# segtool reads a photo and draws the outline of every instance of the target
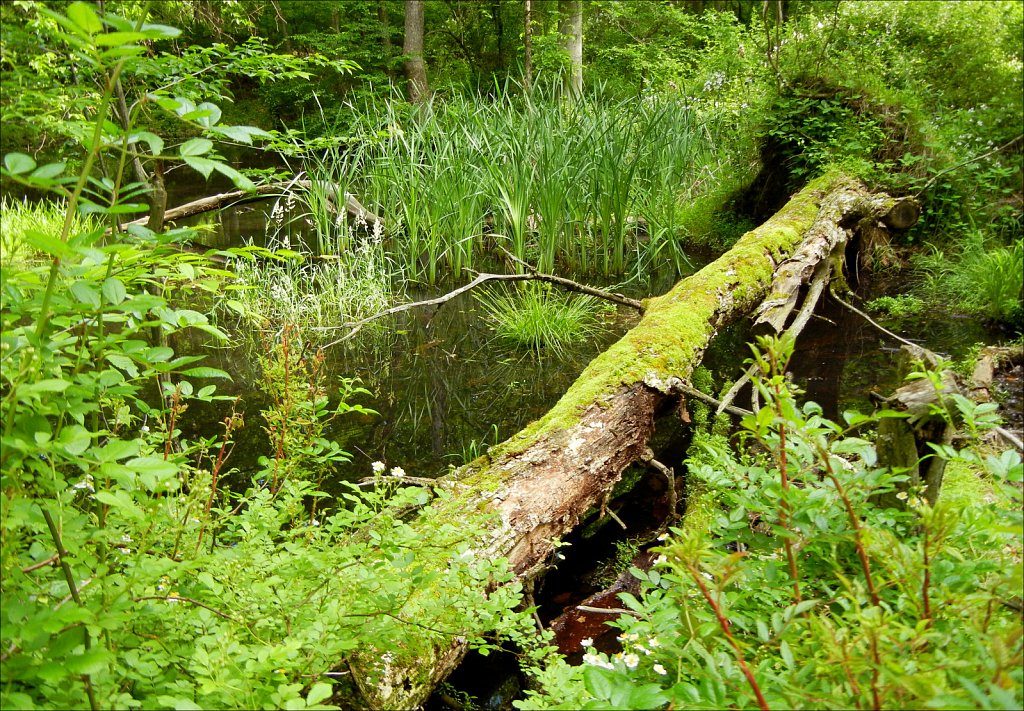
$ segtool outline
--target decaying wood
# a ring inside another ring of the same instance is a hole
[[[946,460],[936,455],[929,445],[949,445],[956,431],[956,426],[936,410],[936,406],[944,406],[943,399],[961,392],[950,370],[942,370],[937,385],[928,377],[911,380],[884,400],[888,408],[908,413],[908,418],[884,418],[879,421],[876,444],[879,462],[882,466],[903,469],[908,477],[894,492],[878,497],[879,505],[895,508],[905,508],[909,492],[924,485],[924,497],[931,506],[937,502],[943,479]],[[941,364],[935,353],[912,344],[901,346],[900,370],[907,373],[912,362],[922,362],[925,368],[933,370]],[[951,411],[956,409],[950,404],[945,410]]]
[[[777,275],[795,291],[814,275],[818,262],[829,261],[838,269],[853,226],[866,217],[879,221],[878,205],[883,202],[853,180],[833,174],[814,181],[764,224],[743,236],[730,251],[662,296],[645,300],[645,315],[633,329],[590,364],[554,407],[542,418],[448,477],[469,487],[439,503],[447,520],[460,520],[467,512],[484,510],[496,513],[494,525],[473,546],[473,554],[485,561],[503,557],[522,580],[543,569],[558,540],[572,530],[588,510],[609,493],[626,467],[643,458],[659,412],[667,411],[678,398],[676,384],[687,383],[710,341],[722,327],[753,312],[771,293],[774,300],[788,303],[772,285]],[[466,650],[466,641],[452,636],[419,637],[403,640],[402,651],[382,663],[379,649],[360,650],[349,662],[366,705],[377,709],[415,707],[424,702],[434,685],[454,669]],[[418,595],[431,596],[431,590],[424,588]],[[789,261],[799,253],[799,264]]]
[[[202,198],[165,211],[162,221],[169,222],[224,208],[230,205],[256,200],[285,195],[288,191],[296,189],[309,190],[315,186],[328,190],[336,210],[339,203],[343,202],[345,211],[353,220],[372,226],[383,221],[377,215],[363,207],[356,197],[349,193],[344,193],[344,200],[339,199],[339,189],[335,186],[331,186],[321,181],[301,180],[257,186],[253,191],[237,190]],[[128,223],[147,226],[151,217],[147,216]]]

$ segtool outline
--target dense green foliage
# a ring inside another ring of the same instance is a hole
[[[662,538],[661,555],[651,571],[632,570],[643,583],[642,596],[619,596],[636,615],[620,617],[622,652],[611,655],[588,650],[580,667],[552,664],[538,675],[543,688],[518,708],[654,708],[668,703],[677,708],[1017,708],[1022,700],[1022,656],[1020,616],[1002,602],[1021,589],[1021,459],[1014,451],[982,459],[969,449],[946,448],[937,454],[970,465],[969,480],[984,472],[985,501],[974,486],[967,497],[948,486],[934,507],[900,483],[905,477],[877,466],[874,444],[850,433],[870,420],[848,412],[846,426],[825,420],[816,404],[796,402],[797,393],[782,373],[792,344],[764,342],[754,358],[762,373],[755,381],[764,403],[757,415],[743,418],[744,445],[736,453],[722,437],[703,436],[691,451],[689,470],[717,500],[709,520],[689,521]],[[965,433],[976,433],[992,424],[991,406],[977,406],[958,396],[949,417],[963,418]],[[908,504],[906,512],[875,507],[875,496],[896,487]]]
[[[475,647],[514,646],[537,685],[520,707],[1021,707],[1022,627],[1012,605],[1022,583],[1021,458],[980,448],[979,433],[995,424],[992,407],[950,397],[942,410],[962,437],[926,455],[949,459],[952,485],[929,507],[898,472],[878,468],[871,430],[881,415],[829,422],[783,376],[792,343],[764,342],[755,354],[762,408],[746,420],[740,444],[703,432],[688,456],[688,515],[662,542],[663,560],[640,577],[643,594],[623,597],[622,653],[589,652],[576,668],[543,645],[504,560],[480,561],[474,547],[488,521],[483,513],[454,522],[436,513],[447,494],[379,461],[362,484],[336,481],[336,465],[351,458],[334,437],[347,415],[370,417],[357,382],[329,375],[316,338],[393,303],[409,283],[457,279],[505,249],[545,271],[617,277],[688,271],[694,250],[720,249],[807,180],[834,163],[893,194],[918,196],[925,214],[898,247],[916,248],[917,294],[874,303],[896,317],[937,305],[1023,328],[1024,6],[1016,2],[752,2],[591,2],[585,7],[585,94],[566,95],[559,3],[533,1],[533,87],[523,85],[523,2],[426,2],[425,54],[435,95],[417,106],[401,98],[401,2],[112,0],[101,3],[17,0],[0,4],[2,201],[0,205],[0,438],[1,707],[344,708],[385,677],[396,658],[412,659],[436,641],[461,635]],[[179,247],[196,232],[124,224],[146,212],[172,170],[249,189],[268,176],[311,179],[310,190],[283,190],[266,231],[267,246],[227,250],[231,272]],[[532,287],[479,297],[499,335],[540,353],[559,352],[595,329],[593,306]],[[254,344],[266,405],[258,417],[216,389],[226,374],[172,348],[186,332],[222,341],[229,327]],[[273,453],[242,475],[229,457],[242,428],[257,429]],[[223,432],[207,438],[184,436],[190,405],[222,404]],[[282,169],[248,170],[224,158],[260,145],[282,159]],[[352,192],[383,222],[345,220],[336,202]],[[897,489],[906,509],[880,508],[877,494]]]

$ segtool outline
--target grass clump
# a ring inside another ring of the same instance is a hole
[[[889,315],[897,318],[916,315],[922,312],[925,307],[925,302],[919,297],[909,294],[900,294],[895,296],[883,296],[869,302],[867,306],[872,312]]]
[[[514,347],[529,350],[539,357],[548,354],[558,357],[565,357],[572,347],[598,335],[602,330],[598,315],[604,305],[595,297],[567,295],[555,291],[546,285],[528,284],[511,289],[482,291],[475,295],[498,339]]]
[[[961,245],[955,254],[948,256],[941,250],[933,249],[931,253],[917,257],[916,264],[922,274],[921,290],[927,298],[938,303],[951,304],[953,309],[1009,325],[1019,331],[1024,329],[1024,308],[1021,303],[1024,296],[1024,240],[1018,239],[1012,244],[1005,246],[994,244],[981,233],[974,231]]]
[[[314,261],[283,248],[270,253],[276,258],[263,260],[239,261],[235,268],[235,283],[229,286],[231,297],[224,300],[223,306],[239,318],[240,325],[279,328],[284,324],[294,324],[308,338],[335,334],[334,329],[348,321],[355,321],[388,308],[395,298],[391,264],[382,246],[365,238],[350,253]]]

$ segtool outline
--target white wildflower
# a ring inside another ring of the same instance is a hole
[[[588,648],[592,646],[594,642],[593,643],[593,639],[588,637],[589,638],[582,639],[580,643],[582,647]]]
[[[374,474],[380,474],[384,472],[387,466],[381,461],[376,461],[372,463],[371,467]]]
[[[660,664],[653,665],[653,669],[657,674],[662,675],[667,675],[667,670]]]
[[[648,645],[652,648],[656,648],[660,647],[660,641],[655,637],[650,637],[648,640]]]
[[[638,654],[630,653],[623,656],[623,661],[628,669],[635,669],[638,665],[640,660]]]
[[[390,475],[394,477],[402,477],[406,476],[405,470],[399,466],[391,468]]]

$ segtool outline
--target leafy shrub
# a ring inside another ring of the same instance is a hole
[[[1014,450],[986,456],[945,446],[935,452],[991,477],[994,498],[941,497],[930,507],[916,491],[904,492],[907,511],[876,508],[874,496],[899,484],[901,475],[878,468],[874,446],[824,418],[813,402],[800,406],[781,370],[789,356],[786,347],[764,341],[755,358],[763,370],[756,384],[764,403],[758,413],[744,418],[745,445],[733,453],[724,440],[704,439],[710,456],[691,460],[690,469],[720,503],[705,525],[673,528],[652,571],[631,571],[644,584],[641,596],[619,595],[634,615],[618,618],[622,651],[612,654],[588,649],[579,668],[557,660],[536,672],[541,690],[531,692],[519,708],[652,708],[657,707],[826,708],[1019,707],[1024,693],[1021,622],[1001,601],[1019,591],[1024,571],[1021,561],[1021,483],[1024,467]],[[992,417],[962,397],[955,406],[972,424],[964,434],[972,436],[978,423]],[[847,425],[860,428],[872,419],[848,412]]]

